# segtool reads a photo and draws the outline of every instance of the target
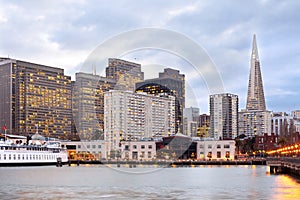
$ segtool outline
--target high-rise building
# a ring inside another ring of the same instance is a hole
[[[81,139],[88,140],[103,139],[104,135],[104,93],[114,88],[116,81],[113,79],[111,79],[94,74],[80,72],[75,75],[76,80],[73,86],[73,116],[75,128],[77,133]]]
[[[160,94],[156,96],[144,93],[136,93],[129,91],[111,90],[105,93],[104,102],[105,103],[104,110],[104,114],[105,118],[104,123],[104,132],[105,140],[109,142],[109,151],[116,151],[120,150],[119,147],[120,141],[125,140],[138,140],[144,138],[148,138],[156,136],[161,137],[170,135],[175,133],[175,97],[170,95]]]
[[[165,71],[159,73],[159,78],[149,79],[136,83],[136,87],[138,91],[140,88],[150,84],[158,84],[162,86],[166,87],[174,94],[175,98],[176,110],[175,114],[176,122],[176,132],[181,132],[183,127],[182,128],[183,120],[183,110],[185,107],[185,76],[184,74],[180,74],[179,70],[175,70],[170,68],[167,68],[163,70]]]
[[[183,131],[182,131],[184,135],[193,136],[191,137],[196,137],[197,135],[198,122],[199,116],[199,108],[191,107],[189,108],[184,108],[183,111],[183,119],[184,117],[183,126]]]
[[[242,110],[239,114],[239,135],[243,134],[250,137],[254,137],[256,135],[263,135],[266,133],[271,134],[271,112],[266,110],[266,106],[265,101],[263,86],[262,76],[260,68],[260,63],[258,53],[258,51],[255,34],[253,38],[253,43],[251,56],[250,63],[250,71],[247,98],[246,110]]]
[[[71,132],[72,107],[71,104],[71,77],[64,75],[64,71],[63,69],[7,58],[1,58],[0,61],[0,123],[4,125],[5,124],[10,134],[31,135],[38,131],[41,135],[48,137],[53,137],[63,139],[73,139]]]
[[[240,112],[239,113],[239,135],[244,135],[250,137],[254,137],[257,135],[264,135],[265,133],[270,134],[271,132],[271,112],[269,111],[248,111],[244,110]]]
[[[233,94],[225,93],[223,94],[218,94],[210,95],[210,134],[212,138],[219,139],[233,139],[237,136],[238,130],[238,96]]]
[[[113,58],[109,58],[108,61],[108,66],[106,69],[106,77],[112,79],[116,81],[115,89],[118,90],[125,90],[134,91],[136,82],[140,82],[144,80],[144,74],[141,70],[141,65],[137,63],[127,61],[119,59]]]
[[[263,86],[262,77],[260,68],[260,64],[256,40],[256,36],[254,34],[253,40],[253,44],[251,58],[251,63],[248,88],[246,110],[250,111],[252,110],[256,111],[260,110],[262,111],[266,110],[265,100]]]
[[[200,137],[204,138],[205,137],[209,137],[210,123],[210,115],[205,114],[201,114],[200,116],[199,114],[199,117],[197,121],[198,125],[197,136]]]

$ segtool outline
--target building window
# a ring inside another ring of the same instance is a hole
[[[129,145],[125,145],[125,150],[129,150]]]
[[[219,150],[217,153],[217,158],[221,158],[221,152]]]
[[[211,143],[210,145],[209,143],[208,148],[211,149],[212,147]]]
[[[221,145],[219,144],[218,143],[217,148],[221,148]]]
[[[145,149],[145,145],[141,145],[141,149]]]
[[[138,152],[132,152],[132,159],[138,159]]]
[[[87,145],[88,150],[90,147],[90,145]]]
[[[92,145],[92,148],[95,149],[96,147],[96,145]]]
[[[230,152],[228,151],[226,151],[226,155],[225,156],[227,159],[230,158]]]
[[[202,144],[198,147],[202,149],[205,147],[202,145]]]
[[[98,145],[98,149],[101,149],[101,145]]]
[[[212,152],[208,152],[207,158],[208,157],[210,160],[212,157]]]
[[[78,149],[81,149],[81,145],[78,145]]]
[[[152,145],[148,145],[148,149],[152,149]]]
[[[137,145],[133,145],[133,149],[137,149]]]
[[[230,145],[229,144],[225,144],[224,147],[225,148],[230,148]]]

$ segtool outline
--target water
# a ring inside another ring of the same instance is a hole
[[[30,167],[0,168],[0,199],[90,199],[240,199],[300,199],[300,183],[295,179],[285,175],[270,175],[267,171],[267,166],[206,166],[182,168],[160,168],[148,166],[134,168],[122,167],[121,168],[95,165],[96,166],[87,165],[85,166],[66,166],[59,168],[54,166],[44,167]]]

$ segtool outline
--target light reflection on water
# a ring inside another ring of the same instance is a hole
[[[53,166],[45,167],[30,167],[0,168],[0,199],[109,199],[275,199],[300,199],[300,184],[294,179],[285,175],[271,175],[267,173],[267,167],[263,166],[195,166],[192,168],[169,168],[145,166],[137,166],[136,168],[109,166],[78,166],[57,168]]]

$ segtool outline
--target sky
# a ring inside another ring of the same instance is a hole
[[[267,109],[276,112],[289,112],[300,108],[300,79],[300,1],[294,0],[276,1],[278,0],[244,1],[232,0],[224,1],[210,0],[192,1],[166,0],[138,1],[130,0],[108,1],[85,0],[73,1],[69,0],[37,1],[8,1],[0,0],[0,57],[7,57],[57,67],[63,68],[66,75],[72,76],[73,81],[76,72],[84,71],[86,60],[97,49],[107,42],[137,30],[146,30],[145,34],[135,35],[141,41],[140,48],[130,46],[127,52],[114,51],[115,57],[140,63],[145,74],[145,78],[156,78],[163,68],[169,67],[180,70],[186,76],[186,106],[199,107],[201,113],[209,113],[209,103],[210,85],[213,79],[206,74],[205,64],[190,62],[196,57],[203,59],[209,58],[212,64],[209,68],[216,74],[213,78],[221,78],[224,92],[236,94],[239,96],[239,109],[245,108],[250,65],[250,59],[253,35],[256,34],[259,55],[263,80]],[[149,33],[154,29],[171,31],[166,36],[160,37]],[[97,72],[103,75],[105,64],[96,63]],[[149,49],[144,40],[155,41]],[[133,40],[126,38],[119,45],[125,45]],[[186,49],[187,43],[182,42],[183,37],[187,38],[191,42]],[[177,37],[170,37],[174,32]],[[191,44],[198,44],[195,48]]]

